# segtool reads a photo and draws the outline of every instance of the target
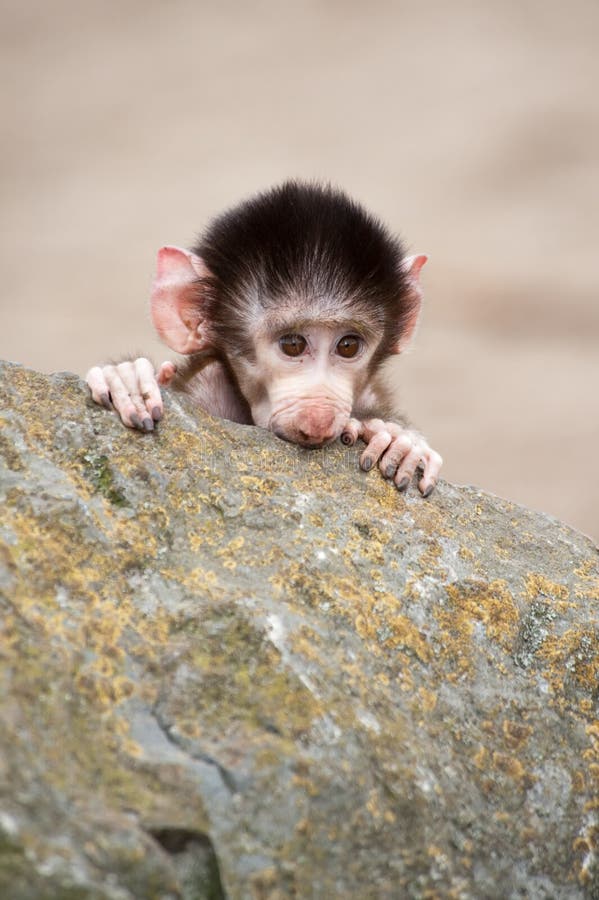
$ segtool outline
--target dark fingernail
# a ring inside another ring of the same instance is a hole
[[[107,392],[101,396],[101,402],[104,407],[109,410],[113,408],[111,403],[110,396]]]
[[[367,472],[372,468],[373,462],[372,458],[368,457],[366,457],[362,463],[362,469]]]
[[[353,437],[350,433],[345,432],[341,434],[340,439],[343,444],[347,446],[351,446],[354,442]]]
[[[142,428],[142,424],[141,420],[137,414],[133,414],[130,418],[131,424],[136,428],[140,429]]]
[[[404,476],[399,483],[398,482],[397,489],[401,492],[405,492],[407,489],[409,485],[410,481],[410,477],[408,476]]]
[[[388,478],[392,478],[395,473],[396,469],[396,467],[392,465],[388,465],[385,471],[385,477]]]
[[[157,406],[155,406],[152,410],[152,417],[155,423],[160,421],[162,417],[162,413],[161,409]]]
[[[145,417],[142,424],[143,425],[143,429],[145,432],[149,432],[154,430],[154,424],[153,420],[149,417]]]
[[[423,498],[428,498],[434,490],[435,486],[434,484],[430,484],[422,494]]]

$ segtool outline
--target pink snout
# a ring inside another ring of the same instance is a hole
[[[339,429],[337,421],[337,413],[334,409],[313,407],[300,412],[289,421],[274,427],[275,433],[281,438],[310,449],[316,449],[335,439],[339,433]]]

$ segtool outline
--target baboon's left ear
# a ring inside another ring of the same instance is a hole
[[[395,347],[395,352],[400,353],[408,346],[414,334],[419,318],[422,302],[422,288],[420,282],[420,272],[428,257],[423,254],[407,257],[402,261],[401,268],[408,277],[409,291],[408,296],[405,300],[405,305],[403,315],[401,336]]]

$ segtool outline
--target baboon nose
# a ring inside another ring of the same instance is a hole
[[[330,429],[323,433],[322,431],[314,432],[310,432],[303,429],[298,429],[298,439],[301,444],[309,448],[317,448],[322,446],[332,439],[334,436],[334,431]]]

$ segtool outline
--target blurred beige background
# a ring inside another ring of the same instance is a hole
[[[471,483],[559,517],[599,538],[599,4],[594,0],[524,0],[388,2],[188,2],[184,0],[60,0],[1,3],[2,158],[0,356],[46,371],[69,369],[81,373],[102,358],[140,350],[165,359],[148,323],[147,298],[157,248],[165,243],[188,245],[210,216],[249,193],[290,175],[328,179],[347,189],[403,235],[410,248],[431,255],[424,276],[427,308],[414,350],[392,375],[401,386],[403,406],[446,458],[445,477],[460,483]]]

